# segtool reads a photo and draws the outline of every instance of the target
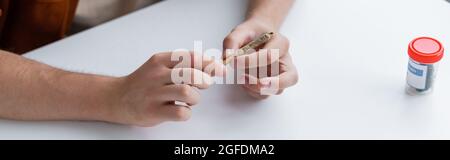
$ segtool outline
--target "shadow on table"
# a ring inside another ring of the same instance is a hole
[[[238,85],[222,85],[218,87],[221,93],[222,91],[223,95],[222,100],[218,100],[216,101],[221,103],[221,104],[236,110],[246,110],[257,107],[259,103],[260,104],[264,102],[264,100],[259,100],[252,97],[242,88]],[[205,97],[209,95],[201,95]],[[209,102],[210,104],[214,104],[213,102]]]

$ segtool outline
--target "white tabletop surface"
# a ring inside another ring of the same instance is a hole
[[[406,51],[408,43],[414,38],[420,36],[431,36],[440,40],[445,46],[450,47],[450,3],[441,0],[298,0],[292,10],[283,27],[282,31],[292,42],[291,52],[300,73],[300,83],[286,91],[284,95],[275,97],[265,101],[256,101],[247,96],[240,88],[228,85],[217,85],[202,93],[202,102],[194,111],[192,119],[184,123],[167,123],[154,128],[141,128],[97,122],[24,122],[0,120],[0,139],[450,139],[450,68],[449,57],[445,57],[440,66],[435,92],[427,96],[410,97],[404,91],[408,56]],[[76,71],[118,76],[127,75],[136,69],[156,52],[169,51],[180,48],[193,49],[194,40],[203,40],[205,49],[222,47],[222,40],[231,29],[242,21],[245,11],[247,2],[240,0],[172,0],[162,2],[106,24],[81,33],[34,51],[24,56],[61,68]]]

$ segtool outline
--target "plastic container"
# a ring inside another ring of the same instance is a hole
[[[419,37],[421,38],[414,39],[409,45],[408,53],[410,58],[408,65],[407,79],[407,83],[406,92],[411,95],[420,95],[427,94],[433,91],[434,83],[437,73],[440,60],[443,58],[444,52],[444,48],[442,44],[437,40],[432,38],[426,37]]]

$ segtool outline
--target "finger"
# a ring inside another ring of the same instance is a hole
[[[252,31],[248,31],[238,28],[236,28],[224,39],[223,44],[224,49],[238,49],[243,46],[247,43],[251,42],[256,36],[256,33]]]
[[[269,54],[268,53],[269,58],[271,58],[270,56],[275,56],[278,51],[279,55],[278,57],[283,57],[287,54],[289,53],[290,43],[288,39],[282,35],[280,34],[275,34],[273,39],[263,46],[265,47],[261,48],[264,49],[268,50]],[[272,62],[278,58],[276,57],[273,58],[275,59],[270,62]]]
[[[297,73],[295,69],[291,69],[278,75],[279,76],[261,78],[259,81],[259,83],[261,83],[262,88],[267,89],[275,89],[279,90],[281,89],[285,89],[289,87],[294,86],[298,81],[298,77]]]
[[[172,53],[171,58],[172,62],[166,66],[170,68],[192,68],[200,70],[212,76],[223,76],[226,68],[223,64],[216,61],[213,58],[199,54],[189,51],[176,51]]]
[[[260,82],[258,78],[254,76],[246,74],[244,74],[244,80],[246,80],[242,83],[244,87],[255,92],[259,92],[260,88],[262,87]]]
[[[256,37],[256,33],[255,32],[247,31],[241,30],[243,29],[236,28],[224,39],[223,44],[224,52],[223,56],[224,60],[226,58],[234,52],[227,52],[227,50],[231,51],[235,51],[246,44],[250,42]]]
[[[262,94],[269,95],[282,94],[279,92],[287,88],[295,85],[298,81],[298,77],[297,73],[295,69],[291,69],[284,72],[279,75],[271,77],[268,77],[260,78],[258,82],[260,84],[256,86],[249,86],[254,90],[260,90]]]
[[[258,85],[254,87],[270,88],[273,89],[279,88],[280,89],[285,89],[294,85],[297,84],[299,79],[297,70],[294,64],[293,64],[291,56],[288,53],[286,56],[282,57],[281,61],[277,64],[279,65],[278,71],[275,71],[271,69],[270,68],[271,72],[269,77],[262,77],[258,79]],[[254,79],[253,82],[255,81]]]
[[[163,89],[158,90],[160,97],[160,99],[164,102],[162,103],[169,102],[174,102],[176,101],[185,103],[189,106],[191,107],[199,103],[200,99],[200,93],[194,88],[188,85],[171,85],[161,88]]]
[[[280,58],[285,56],[288,54],[289,50],[289,43],[288,39],[281,35],[277,34],[273,39],[266,44],[265,44],[263,48],[258,50],[253,53],[250,54],[237,57],[235,61],[237,64],[237,68],[251,68],[262,67],[270,65],[280,60]]]
[[[267,92],[266,92],[263,94],[264,89],[268,89],[271,87],[268,85],[266,85],[266,83],[261,82],[261,80],[255,77],[250,75],[246,75],[246,82],[243,86],[245,89],[254,93],[261,94],[259,95],[265,95],[269,93]],[[274,90],[268,95],[280,95],[283,91],[285,89],[281,89],[273,88]]]
[[[163,65],[169,68],[172,68],[168,66],[173,66],[173,63],[175,62],[172,62],[171,57],[172,57],[172,53],[170,52],[164,52],[162,53],[158,53],[154,55],[150,58],[149,62],[154,63],[162,64]]]
[[[259,93],[254,92],[245,88],[243,89],[246,90],[248,95],[249,95],[254,98],[260,100],[268,99],[270,96],[266,95],[262,95]]]
[[[289,87],[293,86],[298,83],[299,79],[299,77],[297,69],[294,64],[292,60],[291,55],[287,54],[286,56],[282,57],[280,65],[280,70],[282,73],[278,76],[280,81],[279,80],[279,85],[281,89],[285,89]]]
[[[163,105],[159,110],[160,115],[165,119],[171,121],[185,121],[189,120],[192,114],[192,112],[190,108],[188,107],[180,106],[172,104],[166,104],[168,105]]]
[[[284,90],[285,89],[283,89],[279,90],[276,94],[277,95],[279,95],[283,94]]]
[[[262,92],[262,90],[261,89],[251,88],[250,86],[246,85],[242,85],[242,87],[248,91],[250,91],[254,93],[259,93],[257,94],[263,95]],[[284,89],[279,89],[278,91],[271,95],[281,95],[284,91]]]
[[[169,68],[193,68],[205,71],[205,68],[211,68],[209,72],[209,74],[214,75],[214,73],[213,73],[215,69],[222,71],[226,68],[223,64],[217,62],[212,59],[212,58],[198,54],[193,53],[195,52],[184,50],[176,50],[178,51],[161,53],[153,55],[149,62],[158,63],[159,63]],[[219,74],[218,76],[223,76]]]
[[[210,87],[214,82],[212,77],[208,74],[197,69],[187,68],[176,68],[171,70],[171,83],[176,84],[181,84],[190,85],[196,87],[200,89],[206,89]]]
[[[179,64],[183,62],[188,64],[189,68],[191,68],[190,66],[194,64],[190,62],[193,62],[193,54],[191,51],[183,50],[176,50],[178,51],[159,53],[160,54],[156,54],[150,58],[157,62],[155,63],[160,63],[169,68],[173,68]]]
[[[251,92],[260,94],[261,93],[260,89],[256,88],[257,87],[252,87],[248,85],[242,85],[242,87],[248,91],[252,91]]]
[[[171,77],[171,72],[172,70],[163,66],[145,66],[148,68],[141,69],[144,67],[139,68],[136,72],[140,72],[139,73],[138,75],[144,75],[144,77],[138,76],[138,77],[132,76],[133,79],[138,79],[143,81],[150,82],[155,85],[163,85],[172,84]],[[149,68],[147,67],[151,67],[151,69]]]
[[[195,56],[194,56],[192,61],[188,62],[189,61],[184,61],[173,67],[174,68],[191,68],[196,69],[202,71],[207,74],[211,76],[217,77],[221,77],[225,75],[226,73],[226,68],[223,63],[212,60],[209,58],[202,57],[197,55]]]

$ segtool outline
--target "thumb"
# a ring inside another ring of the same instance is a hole
[[[223,56],[224,58],[228,56],[226,50],[230,49],[235,50],[240,48],[246,44],[252,41],[256,34],[255,33],[251,31],[247,31],[236,29],[235,29],[224,39],[223,44],[223,52],[224,50]]]

